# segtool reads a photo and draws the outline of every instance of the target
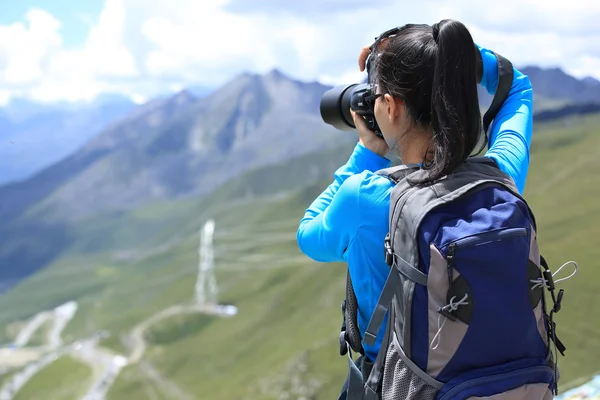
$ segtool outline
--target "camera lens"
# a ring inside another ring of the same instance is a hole
[[[355,127],[352,116],[350,113],[350,108],[352,95],[355,88],[359,84],[351,84],[337,86],[325,92],[321,100],[320,106],[320,110],[323,121],[331,125],[340,130],[350,130],[355,129]]]

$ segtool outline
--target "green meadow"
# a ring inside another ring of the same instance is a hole
[[[288,163],[247,173],[205,198],[150,205],[130,212],[98,216],[77,226],[77,240],[62,257],[0,298],[0,325],[5,326],[70,300],[77,300],[80,307],[62,337],[68,342],[105,329],[110,335],[102,344],[124,355],[129,350],[125,338],[137,324],[169,306],[193,303],[198,259],[199,230],[206,219],[215,219],[215,261],[220,303],[238,306],[239,314],[228,318],[186,313],[162,320],[144,333],[148,346],[142,362],[125,368],[109,391],[108,399],[168,399],[176,392],[180,397],[223,399],[335,398],[346,376],[346,360],[338,354],[337,340],[341,319],[340,303],[344,296],[345,265],[316,263],[303,256],[296,245],[295,231],[307,205],[331,181],[333,172],[348,157],[350,146],[296,159]],[[554,271],[570,259],[579,263],[576,277],[559,285],[565,289],[563,307],[557,316],[558,334],[567,347],[566,357],[558,358],[563,386],[600,370],[600,327],[596,317],[600,308],[600,269],[595,268],[600,252],[600,115],[535,125],[530,168],[525,195],[536,215],[541,250]],[[66,395],[79,393],[88,381],[91,371],[65,356],[38,373],[16,398],[73,398]],[[561,277],[571,273],[571,267],[563,269]],[[52,389],[53,397],[38,396]]]

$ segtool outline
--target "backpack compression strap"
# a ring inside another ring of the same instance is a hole
[[[349,270],[347,270],[346,297],[342,304],[343,321],[339,338],[340,350],[340,355],[344,356],[350,349],[364,356],[364,350],[362,346],[362,340],[358,326],[357,317],[358,303],[353,288]]]

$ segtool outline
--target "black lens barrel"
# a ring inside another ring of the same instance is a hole
[[[321,115],[324,122],[331,125],[340,130],[351,130],[356,129],[350,111],[350,107],[352,94],[355,88],[359,84],[351,84],[337,86],[327,91],[321,99],[320,108]]]

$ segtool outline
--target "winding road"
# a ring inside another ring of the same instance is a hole
[[[237,307],[214,304],[178,304],[158,312],[136,325],[127,336],[125,341],[129,351],[128,357],[113,352],[99,346],[99,340],[105,337],[106,332],[98,332],[91,337],[63,346],[62,332],[77,311],[77,302],[68,302],[52,310],[39,313],[26,324],[17,337],[14,346],[8,349],[1,349],[0,367],[25,367],[7,381],[0,390],[0,400],[9,400],[39,371],[60,357],[67,354],[89,366],[92,371],[92,384],[81,400],[103,400],[122,369],[127,366],[137,364],[143,375],[154,382],[169,398],[187,400],[193,397],[168,380],[155,369],[150,362],[142,359],[147,346],[144,336],[147,329],[165,319],[181,314],[198,313],[228,317],[237,314]],[[210,220],[204,225],[199,254],[200,252],[199,279],[205,273],[213,273],[214,266],[213,261],[212,237],[214,228],[214,221]],[[52,325],[47,335],[47,345],[37,349],[25,348],[34,333],[51,318]],[[200,302],[217,303],[215,298],[200,300]],[[197,288],[197,293],[206,289],[203,287]]]
[[[177,315],[193,313],[202,313],[211,315],[230,316],[237,314],[237,309],[232,306],[190,304],[192,305],[176,305],[156,313],[133,328],[127,338],[130,355],[126,357],[99,346],[99,341],[106,336],[104,332],[99,332],[88,338],[66,345],[61,345],[62,341],[60,337],[62,331],[72,317],[72,313],[56,313],[45,311],[37,315],[24,328],[19,335],[19,347],[0,350],[0,366],[24,368],[9,379],[0,390],[0,400],[11,400],[18,391],[39,371],[63,355],[68,355],[88,365],[92,371],[93,382],[82,400],[102,400],[122,369],[128,365],[139,364],[140,371],[160,388],[171,398],[185,400],[193,399],[193,397],[163,376],[148,362],[142,360],[147,346],[144,335],[149,328],[163,320]],[[54,323],[47,337],[48,345],[37,348],[23,348],[35,332],[51,317]]]

